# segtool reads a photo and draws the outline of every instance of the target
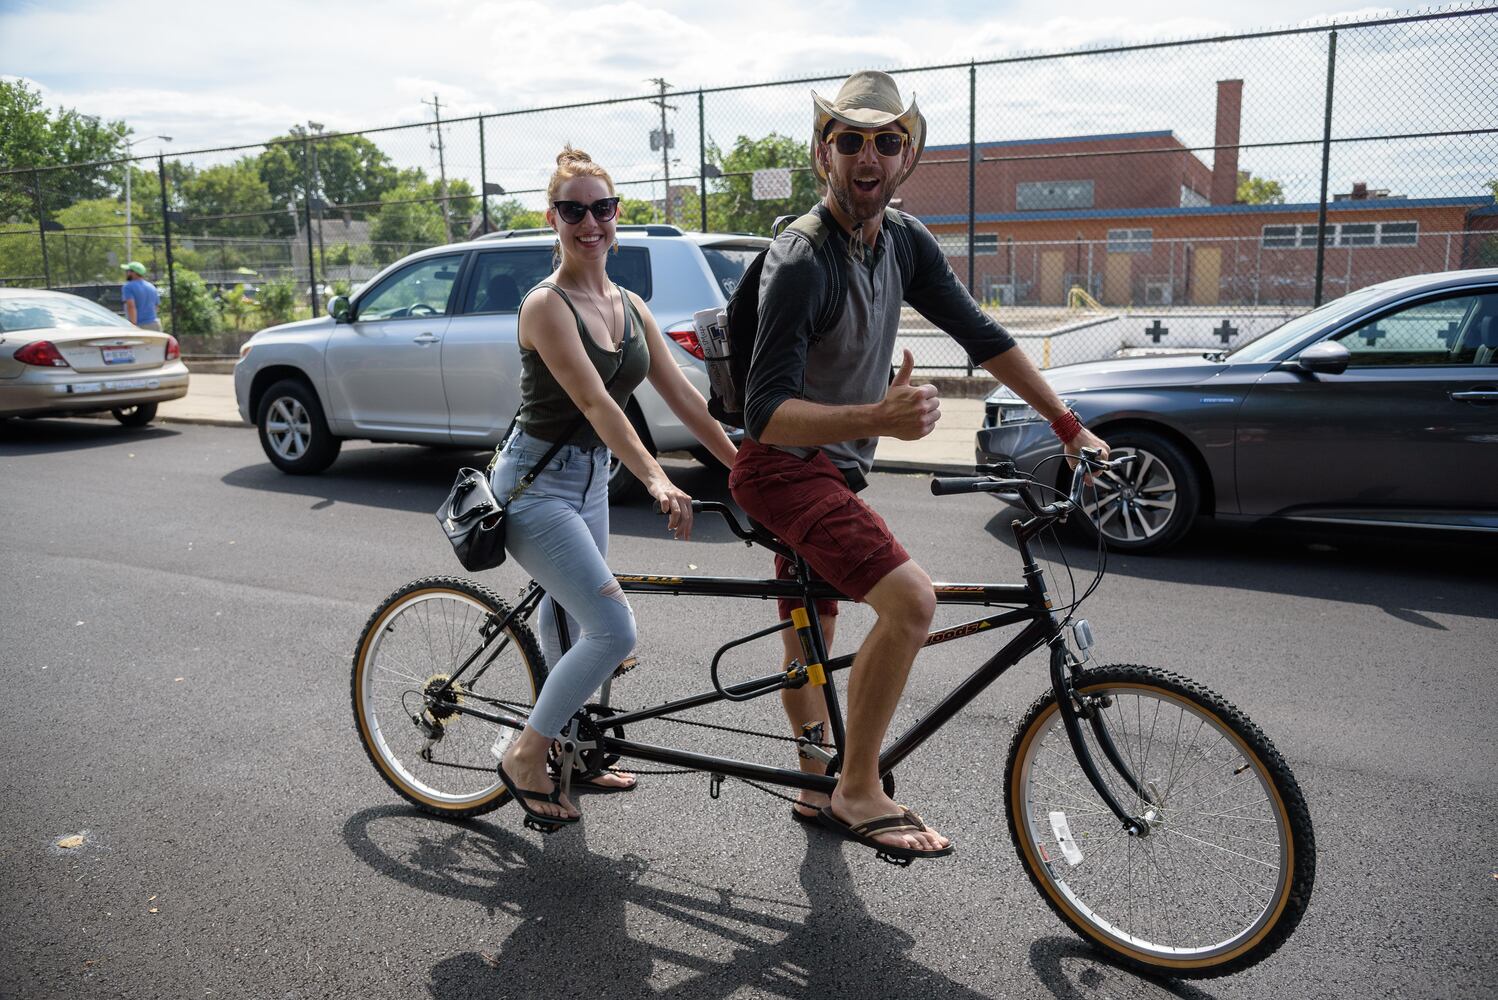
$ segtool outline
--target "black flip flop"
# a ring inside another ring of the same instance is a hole
[[[916,859],[945,857],[954,853],[955,846],[949,843],[947,847],[931,850],[910,849],[886,844],[875,839],[879,833],[928,830],[920,817],[911,810],[900,807],[902,812],[883,815],[851,825],[838,818],[829,806],[820,810],[819,819],[825,825],[848,839],[874,850],[878,858],[898,866],[906,866]]]
[[[545,814],[533,809],[527,804],[527,800],[548,802],[559,805],[561,794],[560,786],[556,787],[549,793],[519,788],[506,772],[501,763],[498,767],[498,774],[502,782],[509,791],[517,804],[526,813],[525,826],[546,833],[552,833],[564,826],[578,823],[580,816],[565,816],[561,817]]]
[[[819,811],[814,811],[809,814],[801,812],[795,803],[791,805],[790,812],[794,821],[807,826],[823,826]],[[814,809],[816,808],[808,805],[803,808]]]

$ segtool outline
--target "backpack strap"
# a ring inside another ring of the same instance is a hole
[[[909,227],[899,210],[887,206],[885,213],[886,226],[884,232],[890,243],[890,249],[894,252],[897,265],[901,275],[902,298],[904,291],[908,291],[915,268],[913,241]]]
[[[840,316],[847,291],[847,281],[843,262],[832,243],[828,239],[830,228],[817,208],[798,218],[784,228],[804,238],[819,256],[826,282],[823,301],[814,322],[814,330],[823,332],[835,326]]]

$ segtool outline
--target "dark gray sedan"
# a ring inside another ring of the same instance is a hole
[[[1248,522],[1272,518],[1351,525],[1401,526],[1498,532],[1498,268],[1407,277],[1362,289],[1297,318],[1230,354],[1120,359],[1069,366],[1045,372],[1050,384],[1118,454],[1138,455],[1125,473],[1102,480],[1083,532],[1101,532],[1115,549],[1159,550],[1182,539],[1198,515]],[[1060,450],[1045,421],[1005,388],[988,396],[984,425],[977,435],[978,462],[1011,461],[1025,471]],[[1070,482],[1057,461],[1057,484]]]

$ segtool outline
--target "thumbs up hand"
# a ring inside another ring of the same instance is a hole
[[[930,434],[940,418],[940,407],[937,388],[932,384],[911,385],[914,360],[911,351],[906,349],[899,369],[879,407],[879,433],[903,440],[917,440]]]

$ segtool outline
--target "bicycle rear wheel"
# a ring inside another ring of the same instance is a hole
[[[1086,939],[1132,967],[1155,974],[1197,978],[1227,975],[1259,962],[1280,946],[1297,925],[1311,896],[1316,852],[1309,813],[1292,773],[1268,739],[1240,711],[1206,688],[1171,673],[1134,665],[1112,665],[1082,672],[1075,683],[1079,694],[1099,700],[1101,717],[1120,755],[1148,793],[1148,800],[1129,786],[1103,756],[1089,722],[1081,720],[1088,748],[1116,799],[1133,815],[1148,818],[1151,830],[1143,837],[1130,837],[1084,776],[1068,738],[1052,691],[1034,702],[1018,728],[1005,771],[1010,834],[1029,876],[1055,913]]]
[[[351,687],[354,717],[361,741],[380,775],[401,796],[426,812],[452,817],[471,816],[494,809],[510,797],[497,775],[497,761],[491,751],[497,737],[512,736],[514,731],[456,710],[457,705],[524,716],[544,683],[546,667],[536,640],[525,623],[516,619],[444,694],[442,687],[486,640],[480,629],[510,613],[508,605],[485,587],[462,578],[434,577],[415,581],[397,590],[376,609],[363,630],[354,655]]]

